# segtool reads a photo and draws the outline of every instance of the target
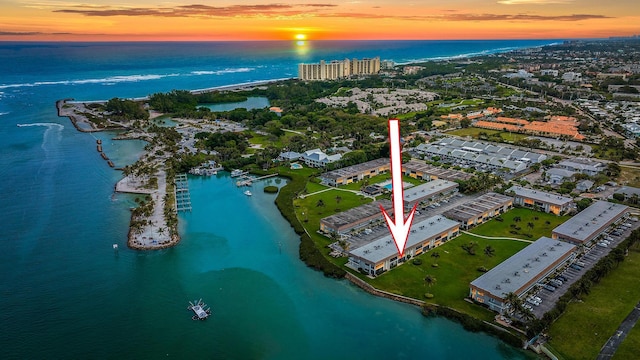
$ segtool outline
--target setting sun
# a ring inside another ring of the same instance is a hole
[[[308,37],[304,34],[296,34],[295,37],[296,40],[304,40]]]

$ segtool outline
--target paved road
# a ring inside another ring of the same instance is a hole
[[[611,336],[607,342],[603,347],[598,355],[597,360],[607,360],[612,358],[620,344],[621,344],[628,334],[629,332],[640,318],[640,301],[636,306],[631,312],[623,321],[617,330],[616,330],[615,334]]]

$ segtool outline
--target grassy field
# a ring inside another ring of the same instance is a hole
[[[283,132],[285,133],[278,138],[275,142],[271,136],[263,135],[258,134],[252,131],[248,131],[244,132],[253,136],[248,140],[250,144],[255,145],[259,144],[265,147],[270,145],[281,148],[283,145],[284,140],[290,137],[297,135],[296,133],[290,132]]]
[[[550,237],[553,229],[570,218],[570,216],[557,216],[555,215],[523,208],[515,208],[502,215],[503,222],[496,221],[495,219],[491,221],[471,229],[470,232],[486,236],[518,238],[528,240],[536,240],[542,236]],[[517,217],[521,217],[519,223],[513,220]],[[533,228],[528,226],[529,223],[533,224]],[[516,228],[511,227],[515,224]],[[520,226],[520,230],[516,229]],[[511,233],[513,231],[517,233]]]
[[[568,359],[594,359],[609,337],[613,335],[620,324],[637,303],[640,298],[640,252],[636,249],[631,249],[627,258],[598,284],[593,286],[589,295],[585,297],[583,301],[570,303],[566,311],[551,327],[549,331],[552,346],[563,356]],[[628,359],[637,358],[640,341],[640,333],[637,325],[630,337],[625,340],[616,354],[616,359]]]
[[[446,305],[484,320],[491,320],[495,314],[484,308],[464,301],[469,292],[469,283],[483,274],[476,269],[480,267],[492,268],[528,245],[524,242],[505,240],[490,240],[479,238],[464,234],[416,258],[423,260],[421,265],[415,265],[410,261],[372,280],[366,279],[375,287],[391,292],[442,305]],[[460,246],[471,242],[477,243],[476,255],[470,255]],[[489,245],[496,251],[493,257],[484,256],[484,248]],[[423,279],[428,275],[435,277],[437,281],[430,288]],[[431,293],[435,296],[428,300],[424,298],[424,293]],[[437,259],[431,256],[435,251],[441,256]],[[438,263],[438,267],[432,267],[434,263]]]
[[[618,179],[619,183],[634,187],[640,187],[640,168],[625,166],[621,166],[621,173]]]
[[[459,129],[448,132],[448,134],[462,136],[469,136],[475,139],[478,139],[481,132],[488,134],[490,136],[497,134],[501,137],[503,141],[507,142],[511,142],[529,137],[529,135],[524,134],[505,132],[496,130],[484,129],[472,127],[468,128]]]
[[[342,191],[336,189],[332,189],[315,195],[308,196],[303,199],[295,199],[294,206],[299,219],[302,221],[303,225],[310,233],[314,233],[319,230],[320,219],[372,201],[370,199],[350,192]],[[308,182],[307,187],[312,186]],[[318,184],[313,184],[314,188]]]

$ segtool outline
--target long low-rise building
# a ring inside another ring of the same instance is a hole
[[[455,207],[443,213],[445,217],[458,221],[461,225],[463,229],[468,229],[474,226],[482,223],[489,219],[504,213],[512,207],[514,198],[496,193],[490,192],[479,197],[471,201]]]
[[[372,160],[367,162],[346,167],[339,169],[333,170],[321,175],[321,181],[326,184],[332,186],[346,185],[351,183],[375,176],[382,173],[388,172],[390,169],[390,161],[386,158]]]
[[[535,285],[551,274],[557,269],[575,257],[575,246],[571,244],[546,237],[542,237],[470,283],[470,297],[475,301],[486,305],[492,310],[503,314],[507,305],[506,300],[507,294],[512,293],[518,296],[522,296]]]
[[[530,208],[537,208],[545,212],[560,215],[564,214],[572,210],[574,206],[573,199],[571,198],[538,190],[526,188],[519,186],[513,186],[504,193],[513,195],[515,204]]]
[[[596,202],[556,228],[552,232],[552,238],[562,240],[577,245],[589,244],[599,236],[606,232],[607,228],[620,222],[625,218],[629,216],[629,207],[624,205],[612,203],[604,201],[596,201]]]
[[[451,181],[460,180],[469,180],[474,175],[456,170],[446,169],[428,164],[422,161],[412,160],[402,165],[403,174],[410,177],[428,181],[442,179]]]
[[[383,216],[380,208],[381,206],[386,210],[389,215],[393,214],[392,204],[390,200],[385,200],[371,202],[333,215],[324,218],[320,220],[320,230],[325,233],[329,234],[333,232],[341,234],[345,234],[351,231],[363,228],[374,222],[383,220]]]
[[[436,247],[459,234],[459,223],[438,215],[419,222],[412,225],[407,241],[403,257],[399,258],[397,248],[393,239],[390,235],[385,236],[366,245],[350,251],[347,265],[370,276],[377,276],[388,270],[393,268],[411,258],[417,256],[430,249]]]
[[[404,190],[404,203],[406,208],[411,208],[416,204],[427,201],[433,201],[442,198],[448,197],[457,193],[459,184],[454,182],[438,179],[413,187]]]

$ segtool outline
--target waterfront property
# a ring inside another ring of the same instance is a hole
[[[458,193],[458,188],[459,184],[454,182],[439,179],[404,190],[404,200],[405,208],[408,209],[412,208],[415,204],[419,204],[423,202],[436,201],[437,199],[449,197]]]
[[[372,202],[320,219],[320,231],[329,234],[334,232],[339,234],[343,234],[363,228],[376,222],[383,222],[383,217],[380,207],[384,208],[389,215],[393,214],[392,204],[390,200],[384,199],[384,200]]]
[[[458,206],[443,213],[447,218],[458,221],[463,229],[468,229],[476,225],[481,224],[492,218],[504,213],[510,209],[513,205],[513,198],[496,193],[490,192],[479,197],[471,201]]]
[[[300,158],[304,161],[306,165],[311,167],[322,168],[326,167],[329,163],[333,163],[338,161],[342,158],[340,154],[328,155],[319,149],[312,149],[300,154]]]
[[[284,152],[280,153],[277,159],[279,161],[295,161],[299,159],[303,155],[299,153],[292,151],[286,151],[288,152]]]
[[[456,222],[439,215],[437,215],[412,225],[407,241],[403,257],[399,258],[398,250],[391,235],[387,235],[368,244],[350,251],[347,266],[373,277],[381,274],[428,250],[438,246],[459,234],[459,224]]]
[[[331,186],[345,185],[381,174],[390,170],[390,161],[386,158],[381,158],[335,170],[325,173],[320,176],[322,183]]]
[[[525,188],[520,186],[514,186],[506,191],[506,194],[514,195],[514,202],[515,204],[530,208],[537,208],[545,212],[557,215],[562,215],[572,210],[574,206],[573,199],[571,198],[558,195],[538,190]]]
[[[507,306],[506,297],[507,293],[513,293],[520,297],[560,267],[575,258],[575,246],[571,244],[546,237],[542,237],[470,283],[469,296],[476,302],[487,305],[493,311],[504,313]]]
[[[412,160],[402,165],[402,172],[407,176],[428,181],[442,179],[451,181],[460,180],[469,180],[473,175],[465,172],[437,167],[421,161]]]
[[[349,77],[353,75],[370,75],[377,74],[380,70],[380,57],[370,59],[366,58],[361,60],[355,59],[335,60],[328,62],[322,60],[316,64],[298,64],[298,78],[301,80],[334,80]]]
[[[604,233],[611,226],[622,222],[629,214],[629,207],[624,205],[617,204],[604,201],[596,201],[590,206],[556,228],[552,232],[552,238],[568,242],[577,245],[587,245]]]

